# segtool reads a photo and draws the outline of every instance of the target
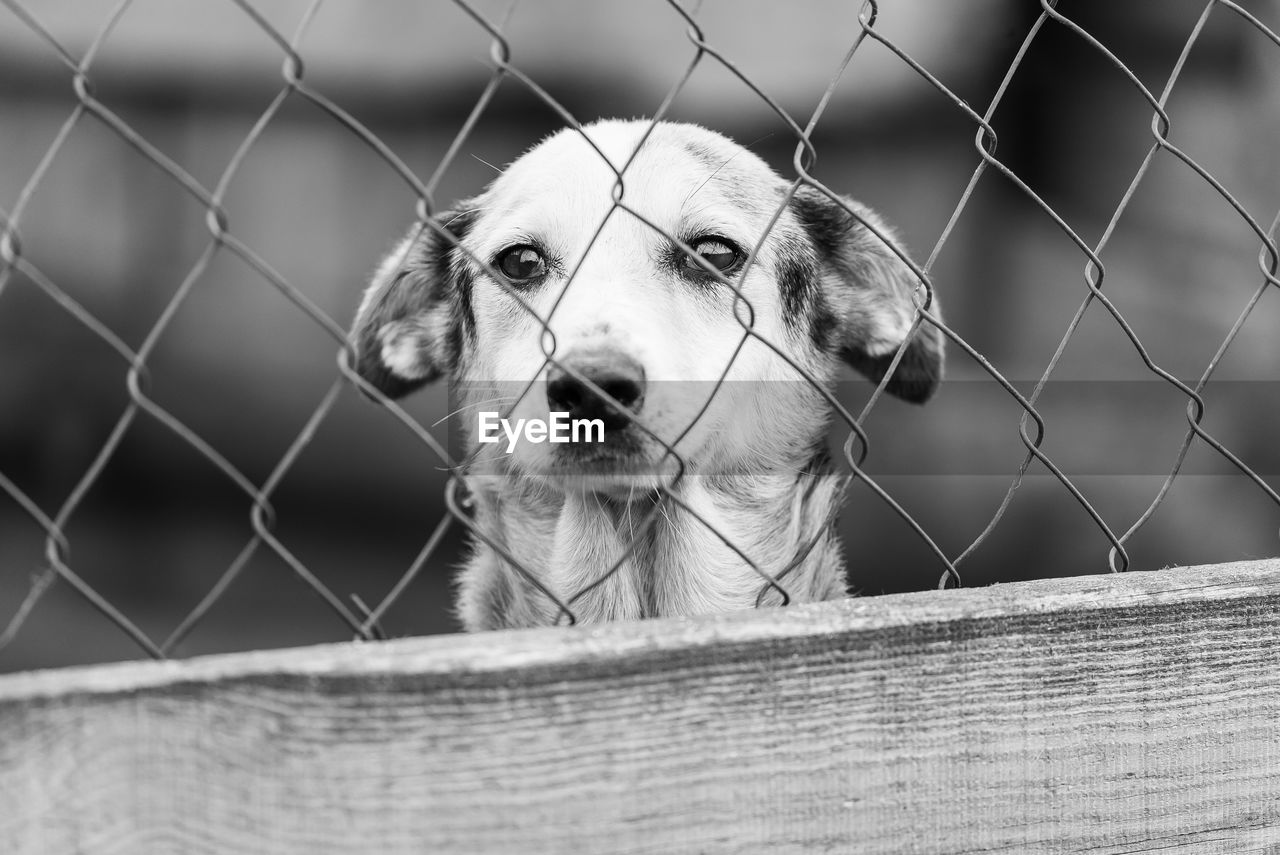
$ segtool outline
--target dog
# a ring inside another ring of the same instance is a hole
[[[457,394],[467,460],[461,475],[473,499],[475,543],[459,577],[457,611],[466,630],[537,626],[563,621],[562,602],[580,622],[698,614],[848,596],[844,560],[832,525],[847,484],[830,463],[825,440],[833,410],[820,390],[833,388],[842,362],[880,383],[901,349],[887,392],[921,404],[936,390],[943,370],[943,338],[936,324],[916,320],[926,290],[896,250],[892,231],[871,209],[841,196],[843,204],[804,184],[795,191],[758,156],[722,135],[692,124],[610,119],[553,134],[511,163],[481,194],[413,228],[376,270],[357,311],[351,337],[359,377],[388,398],[398,398],[437,378],[448,377]],[[590,441],[544,441],[559,420],[603,429]]]

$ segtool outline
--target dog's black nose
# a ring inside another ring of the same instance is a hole
[[[612,350],[568,355],[548,370],[546,394],[550,410],[554,412],[568,412],[571,419],[601,419],[606,432],[625,429],[633,420],[596,392],[578,377],[589,381],[632,413],[638,413],[642,405],[645,392],[645,375],[642,366],[626,355]]]

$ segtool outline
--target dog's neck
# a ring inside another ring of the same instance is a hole
[[[832,523],[844,493],[844,480],[831,473],[824,450],[802,467],[683,478],[668,495],[652,494],[625,502],[589,493],[557,493],[513,476],[468,480],[476,504],[475,523],[481,534],[469,572],[463,576],[460,604],[462,623],[470,630],[547,625],[566,620],[554,602],[494,548],[496,544],[572,610],[579,622],[712,613],[783,603],[782,587],[792,603],[845,597],[846,591],[843,563]]]

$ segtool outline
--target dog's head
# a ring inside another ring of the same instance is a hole
[[[893,234],[871,211],[849,200],[843,205],[808,187],[801,187],[768,230],[789,186],[759,158],[723,136],[695,126],[660,122],[638,150],[647,121],[609,121],[555,134],[516,160],[481,195],[414,229],[376,272],[359,309],[353,333],[361,377],[392,398],[445,375],[462,390],[463,421],[478,457],[557,486],[614,493],[656,484],[675,469],[672,444],[689,472],[747,468],[778,457],[779,444],[807,448],[820,441],[830,413],[816,390],[797,369],[830,384],[841,359],[878,382],[905,341],[905,349],[886,389],[919,403],[930,397],[942,373],[942,337],[926,322],[909,335],[925,289],[885,239]],[[527,432],[517,441],[480,442],[477,410],[487,407],[512,423],[551,420],[554,412],[583,423],[581,438],[598,438],[589,423],[599,419],[604,442],[540,442]],[[626,166],[619,198],[617,172]]]

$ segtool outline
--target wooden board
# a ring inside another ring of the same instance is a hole
[[[416,639],[20,674],[0,678],[0,853],[298,853],[1041,852],[1280,853],[1280,560],[881,597],[710,618]]]

